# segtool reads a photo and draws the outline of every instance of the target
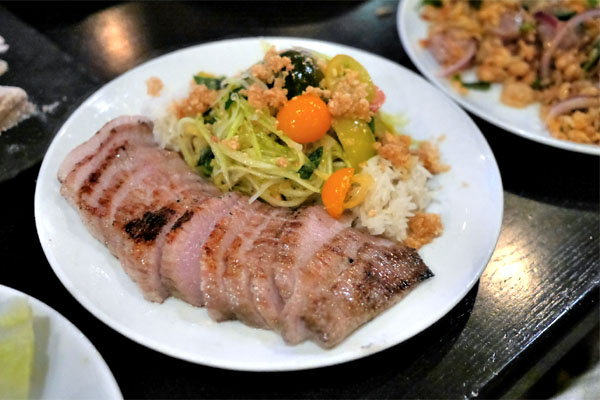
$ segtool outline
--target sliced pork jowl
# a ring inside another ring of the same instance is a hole
[[[73,165],[73,169],[64,176],[61,191],[72,204],[79,209],[83,220],[94,236],[106,244],[110,251],[119,258],[126,272],[140,287],[146,299],[161,302],[168,296],[168,292],[161,283],[159,268],[164,232],[173,222],[182,208],[178,203],[183,194],[187,201],[191,197],[200,202],[208,197],[199,185],[186,185],[180,174],[175,174],[167,168],[172,163],[173,153],[158,149],[153,140],[151,123],[141,117],[121,118],[106,125],[94,137],[102,140],[90,140],[76,149],[76,155],[81,160],[73,161],[76,156],[71,156],[65,161]],[[171,188],[174,180],[179,181],[178,190]],[[193,175],[187,178],[191,184]],[[94,141],[98,146],[91,146]]]
[[[230,257],[235,242],[240,243],[245,240],[250,240],[249,235],[265,221],[269,212],[272,208],[260,202],[249,203],[245,201],[238,204],[223,218],[216,223],[212,232],[207,239],[202,250],[201,267],[202,288],[204,295],[205,305],[211,318],[217,321],[235,319],[234,303],[238,300],[231,301],[224,279]]]
[[[201,286],[202,252],[202,247],[218,221],[224,217],[235,205],[242,201],[242,197],[236,193],[229,193],[219,198],[215,197],[187,210],[172,226],[165,239],[165,246],[162,257],[161,272],[163,282],[172,294],[195,306],[204,306],[204,300]]]
[[[350,227],[350,220],[331,218],[321,206],[303,207],[295,211],[273,207],[234,192],[221,194],[217,188],[190,170],[178,154],[159,148],[153,140],[152,123],[142,116],[118,117],[108,123],[89,140],[71,152],[60,167],[58,177],[62,184],[61,193],[78,212],[93,236],[105,244],[120,261],[125,271],[138,286],[147,300],[161,302],[171,294],[195,306],[206,306],[210,317],[217,321],[237,318],[248,325],[279,331],[288,344],[296,344],[309,339],[326,348],[336,345],[357,328],[400,300],[413,288],[432,274],[413,249],[375,237]]]
[[[308,339],[312,339],[323,347],[328,348],[336,345],[351,332],[400,300],[421,281],[433,276],[414,249],[370,236],[355,229],[349,228],[342,231],[315,253],[307,264],[299,268],[294,293],[287,303],[282,313],[282,334],[287,343],[296,344]]]

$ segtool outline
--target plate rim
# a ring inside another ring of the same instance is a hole
[[[442,80],[437,77],[434,72],[425,67],[416,53],[415,48],[410,41],[405,22],[409,17],[415,17],[422,20],[419,14],[411,15],[411,6],[414,10],[416,4],[416,0],[399,0],[400,2],[396,15],[396,20],[397,32],[404,50],[417,69],[428,81],[434,85],[462,107],[484,120],[506,131],[517,135],[523,138],[549,146],[568,151],[591,155],[600,156],[600,146],[573,142],[552,137],[550,133],[548,137],[538,135],[525,129],[512,125],[508,122],[488,114],[474,104],[468,101],[446,86],[442,84]],[[508,107],[500,103],[499,104],[504,107]]]
[[[498,183],[493,189],[497,191],[496,195],[498,199],[497,221],[493,221],[495,226],[493,245],[485,253],[485,260],[471,280],[456,297],[456,300],[445,305],[437,318],[413,330],[402,340],[381,346],[376,346],[357,355],[355,351],[342,353],[319,362],[305,362],[299,365],[289,362],[284,365],[271,366],[268,362],[258,365],[245,362],[238,363],[227,361],[221,362],[196,354],[191,355],[163,344],[151,338],[141,336],[134,330],[119,323],[98,307],[75,287],[65,272],[60,267],[49,245],[40,235],[42,217],[40,213],[41,196],[39,188],[48,168],[49,158],[58,142],[61,131],[69,127],[78,110],[92,102],[110,85],[114,84],[133,71],[143,68],[149,63],[154,62],[165,57],[171,57],[181,52],[204,46],[240,42],[256,43],[278,41],[293,41],[308,45],[312,43],[319,45],[334,46],[340,50],[349,49],[395,65],[439,93],[439,89],[418,74],[394,61],[362,49],[334,42],[316,39],[287,36],[256,36],[231,38],[205,42],[180,48],[148,60],[118,76],[100,87],[77,107],[58,130],[44,157],[38,176],[34,200],[34,212],[38,237],[51,268],[68,291],[79,302],[93,315],[112,329],[133,341],[155,351],[193,363],[224,369],[242,371],[294,371],[325,367],[360,359],[387,349],[402,343],[427,329],[442,318],[464,298],[480,278],[488,264],[496,248],[501,233],[504,208],[504,191],[500,172],[492,150],[484,136],[469,115],[448,97],[443,95],[438,98],[458,113],[462,113],[466,121],[478,134],[478,139],[481,143],[483,153],[489,160],[491,169]]]
[[[7,286],[0,283],[0,293],[6,293],[10,296],[15,297],[23,297],[27,299],[35,315],[36,310],[52,319],[57,319],[66,326],[68,331],[75,335],[91,350],[93,355],[91,357],[96,359],[108,379],[108,384],[113,398],[118,399],[123,399],[122,393],[113,373],[101,354],[85,334],[67,318],[55,309],[37,298],[23,291]]]

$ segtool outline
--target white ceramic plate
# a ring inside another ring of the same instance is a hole
[[[33,323],[35,342],[34,361],[30,391],[30,398],[35,399],[123,399],[118,386],[102,357],[90,342],[74,325],[53,309],[36,299],[16,290],[0,285],[0,303],[16,298],[26,298],[31,306],[34,318]]]
[[[552,136],[539,116],[540,106],[536,104],[520,109],[507,106],[500,102],[501,84],[493,84],[490,90],[486,91],[469,90],[467,95],[460,95],[451,85],[448,79],[438,76],[440,66],[430,53],[419,44],[419,40],[427,38],[428,23],[420,17],[419,5],[422,0],[401,0],[397,15],[397,24],[399,35],[405,50],[420,72],[444,92],[469,111],[489,122],[508,131],[534,141],[562,149],[589,154],[600,155],[600,146],[581,144],[558,139]],[[466,82],[477,80],[473,72],[470,71],[462,74]]]
[[[196,363],[238,370],[296,370],[335,364],[369,355],[399,343],[423,330],[439,319],[461,300],[478,279],[489,261],[499,235],[503,208],[503,194],[500,176],[494,157],[478,128],[458,106],[419,76],[388,60],[356,49],[325,42],[290,38],[250,38],[209,43],[174,52],[145,63],[104,86],[81,105],[61,128],[49,149],[41,167],[35,195],[35,215],[39,237],[50,264],[66,288],[93,314],[123,335],[158,351]],[[60,163],[75,146],[88,139],[107,121],[122,114],[140,113],[147,99],[145,81],[152,76],[160,77],[169,88],[187,87],[192,74],[203,71],[229,75],[245,69],[262,58],[262,39],[274,45],[279,49],[300,46],[331,55],[346,53],[358,59],[370,72],[375,82],[388,95],[384,110],[404,113],[410,119],[405,131],[420,139],[446,136],[440,147],[444,161],[452,166],[451,171],[436,178],[433,185],[440,188],[430,210],[441,213],[445,229],[443,235],[419,252],[437,276],[423,283],[404,300],[357,331],[335,349],[324,350],[309,342],[296,346],[288,346],[273,332],[250,328],[239,322],[214,323],[205,311],[172,298],[161,305],[145,301],[137,287],[124,273],[119,263],[102,244],[93,239],[81,222],[77,213],[60,195],[56,175]]]

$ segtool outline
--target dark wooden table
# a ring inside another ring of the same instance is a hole
[[[496,156],[503,179],[505,200],[504,218],[498,246],[480,281],[452,311],[424,332],[406,342],[365,359],[316,370],[284,373],[246,373],[209,368],[174,359],[136,344],[107,327],[74,300],[52,272],[37,239],[33,214],[33,199],[39,163],[48,144],[64,120],[84,98],[106,82],[142,62],[175,49],[223,38],[271,35],[313,38],[345,44],[379,54],[414,70],[399,41],[395,22],[396,2],[370,1],[366,2],[252,3],[6,3],[0,7],[0,33],[12,47],[3,57],[11,64],[11,72],[0,78],[0,83],[23,86],[38,104],[59,104],[43,118],[37,117],[0,136],[0,250],[2,255],[0,283],[28,293],[50,305],[79,327],[105,358],[126,398],[208,397],[212,398],[247,397],[280,398],[365,397],[454,398],[522,396],[535,381],[598,322],[599,278],[599,158],[560,150],[520,138],[474,117]],[[116,47],[109,33],[111,29],[119,29],[121,41]]]

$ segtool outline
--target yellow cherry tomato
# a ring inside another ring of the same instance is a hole
[[[341,54],[334,57],[327,65],[325,76],[327,86],[330,90],[334,90],[337,83],[341,80],[344,75],[346,70],[350,70],[358,72],[358,78],[361,83],[367,83],[367,101],[372,102],[375,96],[375,86],[367,70],[356,60],[350,56]]]
[[[313,142],[324,136],[331,126],[331,115],[326,105],[317,95],[311,94],[303,94],[293,98],[284,105],[277,114],[278,128],[294,141],[303,144]]]
[[[335,118],[332,123],[334,129],[343,148],[346,157],[353,167],[357,168],[362,162],[367,160],[376,154],[373,145],[375,141],[374,136],[368,124],[363,121],[351,118]]]
[[[337,219],[341,217],[344,209],[344,202],[351,186],[351,179],[354,174],[354,168],[342,168],[331,175],[324,183],[321,194],[322,200],[326,210],[332,217]]]
[[[353,208],[361,204],[366,198],[368,194],[374,183],[374,181],[371,175],[364,173],[353,175],[350,181],[351,183],[351,188],[348,193],[344,202],[343,207],[345,209]]]

